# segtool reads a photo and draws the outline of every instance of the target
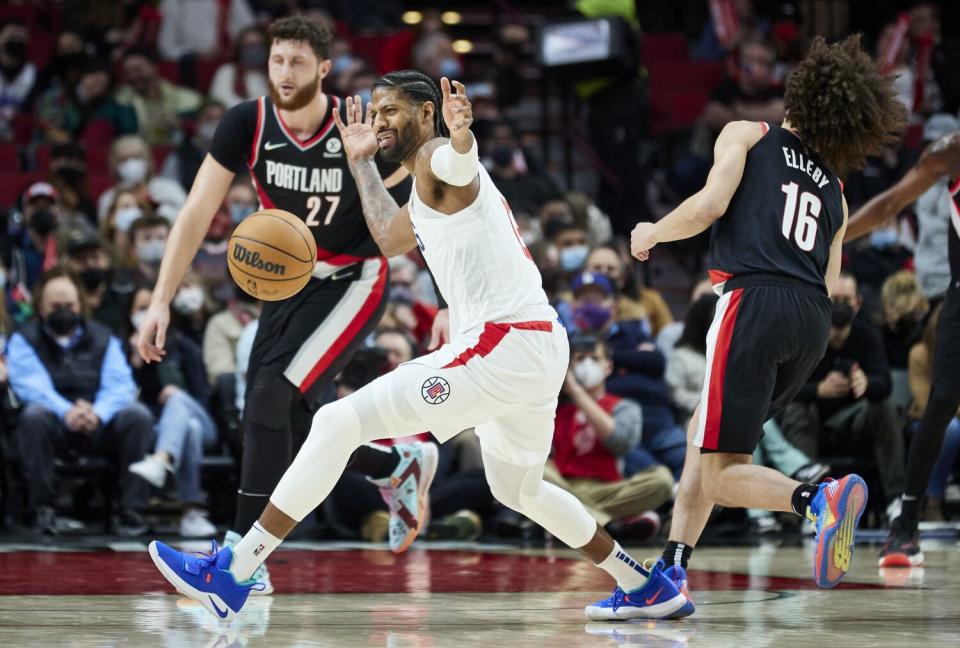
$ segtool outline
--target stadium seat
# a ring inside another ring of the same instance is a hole
[[[90,196],[92,200],[97,201],[102,193],[107,189],[115,184],[115,180],[112,176],[107,174],[99,175],[91,175],[88,176],[89,182]]]
[[[21,170],[19,151],[19,147],[14,144],[0,144],[0,172],[5,173],[15,173]]]
[[[44,174],[38,173],[0,173],[0,208],[6,208],[16,203],[28,186],[34,182],[44,179]]]
[[[667,61],[686,61],[688,57],[688,44],[686,36],[681,33],[651,33],[642,35],[640,46],[640,60],[644,63]]]

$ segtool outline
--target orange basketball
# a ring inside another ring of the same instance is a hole
[[[235,229],[230,239],[227,254],[230,273],[236,283],[247,293],[259,299],[269,301],[283,300],[299,292],[307,283],[314,268],[317,252],[315,240],[307,226],[293,214],[279,209],[266,209],[252,214],[243,220]]]

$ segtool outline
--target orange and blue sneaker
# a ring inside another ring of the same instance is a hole
[[[838,584],[850,567],[855,541],[856,529],[868,499],[868,490],[865,482],[859,475],[851,474],[839,480],[828,480],[822,483],[808,506],[807,516],[816,526],[816,546],[814,568],[814,580],[820,588],[831,588]]]
[[[691,615],[695,610],[695,606],[689,593],[688,586],[687,575],[685,570],[680,564],[674,564],[664,568],[664,564],[662,560],[658,560],[658,564],[663,570],[664,575],[672,580],[680,592],[684,595],[691,607]]]
[[[691,615],[694,611],[694,606],[680,591],[674,581],[662,571],[662,562],[658,561],[649,571],[637,565],[637,570],[648,576],[647,582],[640,588],[627,592],[617,585],[610,597],[585,607],[585,616],[592,621],[624,621],[634,619],[678,619]]]
[[[239,583],[229,569],[233,556],[231,548],[218,549],[216,542],[212,540],[212,549],[210,554],[193,555],[177,551],[161,542],[151,541],[148,550],[151,558],[163,576],[182,594],[197,601],[218,618],[224,621],[230,621],[242,609],[251,591],[263,585],[252,579]]]
[[[419,442],[408,444],[398,444],[394,446],[400,456],[400,460],[394,471],[388,478],[370,481],[380,488],[381,494],[388,506],[389,513],[388,534],[388,542],[390,550],[395,553],[402,553],[408,548],[418,535],[423,526],[428,514],[429,490],[437,471],[439,456],[437,446],[430,442]]]

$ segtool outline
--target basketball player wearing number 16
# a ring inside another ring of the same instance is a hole
[[[664,561],[676,580],[685,586],[685,564],[702,531],[714,504],[795,513],[815,520],[817,539],[813,574],[819,587],[834,587],[850,567],[856,527],[867,500],[867,484],[856,474],[818,485],[798,483],[773,470],[751,464],[751,457],[762,433],[762,425],[796,395],[825,352],[831,321],[830,293],[839,276],[847,208],[838,174],[863,165],[864,158],[896,142],[905,125],[905,111],[896,99],[892,82],[860,48],[859,36],[828,45],[819,37],[786,83],[784,123],[731,122],[724,128],[715,145],[714,162],[705,187],[657,223],[640,223],[632,233],[631,252],[643,261],[657,244],[688,238],[712,227],[708,268],[720,298],[707,341],[707,369],[700,403],[688,429],[689,442]]]
[[[240,610],[254,584],[246,580],[297,524],[327,497],[357,446],[369,440],[413,434],[426,429],[443,442],[472,426],[479,437],[487,480],[495,498],[532,519],[568,545],[576,548],[615,579],[620,599],[643,601],[645,606],[592,606],[586,610],[590,618],[681,617],[693,611],[683,595],[656,567],[646,571],[605,532],[575,497],[542,479],[543,468],[550,451],[557,397],[567,371],[569,351],[566,333],[541,286],[541,278],[519,234],[508,205],[478,161],[477,144],[470,130],[472,110],[463,85],[441,78],[441,88],[420,72],[402,71],[386,75],[375,83],[365,119],[358,98],[346,100],[346,120],[335,117],[363,203],[364,217],[381,251],[388,256],[403,254],[419,245],[449,306],[451,340],[435,352],[408,362],[350,395],[319,409],[307,440],[278,485],[257,524],[236,546],[199,560],[154,541],[149,549],[160,571],[178,589],[226,618]],[[408,202],[400,208],[386,190],[373,160],[377,153],[389,160],[401,161],[415,178]]]
[[[301,16],[277,19],[268,29],[271,42],[268,69],[271,95],[238,104],[224,114],[186,202],[172,230],[149,311],[140,331],[138,350],[147,362],[162,359],[170,303],[236,173],[245,168],[250,174],[262,208],[278,208],[301,218],[314,236],[318,253],[312,276],[302,291],[284,300],[264,302],[249,363],[242,430],[244,438],[235,530],[227,533],[226,544],[232,544],[255,522],[294,455],[294,423],[308,424],[330,384],[378,322],[387,302],[387,264],[363,219],[359,193],[351,174],[334,118],[344,107],[341,98],[322,92],[321,83],[330,70],[329,49],[332,36],[326,28]],[[435,470],[435,446],[409,444],[384,451],[368,445],[358,450],[351,466],[382,482],[391,503],[390,544],[395,551],[407,548],[425,517],[419,504]],[[382,168],[399,196],[409,191],[409,174],[396,163]],[[257,257],[236,255],[228,261],[246,270],[256,269]],[[268,593],[273,589],[265,569],[258,571],[259,593]]]

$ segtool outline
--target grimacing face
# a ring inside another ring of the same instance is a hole
[[[432,103],[428,102],[417,104],[411,101],[397,88],[376,87],[373,91],[371,112],[373,119],[372,127],[378,143],[380,152],[384,159],[393,162],[402,162],[408,159],[425,141],[434,135],[434,108]]]

